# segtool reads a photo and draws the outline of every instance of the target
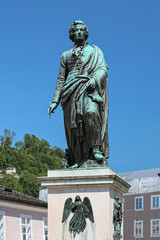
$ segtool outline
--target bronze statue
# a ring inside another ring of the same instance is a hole
[[[114,201],[113,217],[114,231],[113,237],[114,236],[120,238],[122,238],[121,232],[122,216],[123,215],[122,210],[122,203],[118,196],[115,196]]]
[[[88,30],[86,25],[82,21],[78,20],[71,25],[69,32],[70,39],[74,42],[73,48],[63,53],[61,57],[60,69],[54,96],[53,101],[49,108],[49,114],[51,114],[61,101],[64,114],[64,118],[65,130],[68,147],[63,164],[63,168],[72,167],[79,167],[88,160],[93,160],[97,165],[103,162],[107,165],[107,158],[109,157],[108,144],[108,106],[107,81],[107,71],[108,67],[104,59],[102,51],[96,46],[90,46],[86,41],[88,37]]]
[[[79,195],[78,194],[75,198],[75,203],[74,201],[73,203],[71,198],[68,198],[65,202],[63,213],[62,222],[63,223],[66,221],[69,216],[71,212],[74,213],[69,223],[69,230],[71,234],[72,232],[74,237],[75,237],[77,232],[78,235],[79,233],[84,231],[86,227],[86,218],[88,218],[93,224],[94,222],[94,218],[91,204],[89,198],[87,197],[84,198],[83,203]]]

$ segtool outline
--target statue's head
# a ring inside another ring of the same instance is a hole
[[[74,22],[73,23],[70,28],[69,31],[69,37],[73,42],[80,41],[86,41],[88,37],[88,29],[84,22],[80,20],[78,20]]]
[[[79,195],[78,194],[75,198],[75,202],[80,201],[81,201],[81,199]]]
[[[120,197],[116,196],[113,198],[117,201],[120,199],[118,198]]]

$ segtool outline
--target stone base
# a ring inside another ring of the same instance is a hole
[[[117,196],[123,201],[123,193],[128,192],[129,184],[125,182],[122,178],[109,168],[93,168],[85,169],[80,168],[74,169],[48,171],[48,177],[41,177],[42,186],[48,187],[48,239],[51,240],[118,240],[113,235],[114,231],[113,220],[113,213],[114,197]],[[82,200],[86,197],[88,197],[91,203],[93,211],[94,219],[94,224],[88,218],[86,219],[87,223],[85,230],[74,237],[68,230],[69,226],[69,222],[73,214],[72,212],[63,224],[62,219],[64,206],[66,199],[71,198],[74,203],[75,198],[78,194]]]
[[[113,236],[113,240],[120,240],[124,238],[120,237]]]

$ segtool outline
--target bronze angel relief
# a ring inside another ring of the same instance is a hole
[[[83,203],[79,195],[78,194],[75,198],[75,202],[72,201],[72,198],[68,198],[65,202],[63,213],[62,222],[63,223],[66,221],[72,211],[73,215],[69,223],[69,231],[71,234],[72,232],[75,238],[77,232],[78,235],[79,233],[84,231],[86,227],[86,218],[88,218],[93,224],[94,222],[94,218],[92,208],[90,201],[88,197],[86,197],[83,199]]]

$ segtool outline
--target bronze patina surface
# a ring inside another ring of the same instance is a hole
[[[121,232],[122,216],[123,215],[122,210],[122,203],[120,199],[118,198],[120,197],[115,196],[114,201],[113,219],[114,228],[114,232],[113,236],[118,238],[122,238]]]
[[[88,28],[82,21],[78,20],[72,24],[69,31],[70,39],[74,42],[74,46],[70,49],[62,54],[59,74],[55,91],[53,101],[49,108],[49,114],[51,114],[61,101],[64,114],[64,118],[65,130],[68,147],[62,166],[64,168],[85,166],[83,167],[107,166],[107,158],[109,157],[108,142],[108,110],[107,75],[108,67],[106,63],[102,52],[98,46],[90,46],[86,41],[88,37]]]
[[[74,203],[71,198],[68,198],[65,202],[63,213],[62,222],[63,223],[66,221],[69,216],[71,212],[74,213],[69,223],[69,230],[71,234],[72,232],[74,237],[81,232],[83,232],[85,229],[87,224],[86,219],[87,218],[93,223],[94,223],[94,219],[92,207],[90,201],[88,197],[85,197],[83,201],[83,203],[79,195],[78,194],[75,198],[75,199]]]

